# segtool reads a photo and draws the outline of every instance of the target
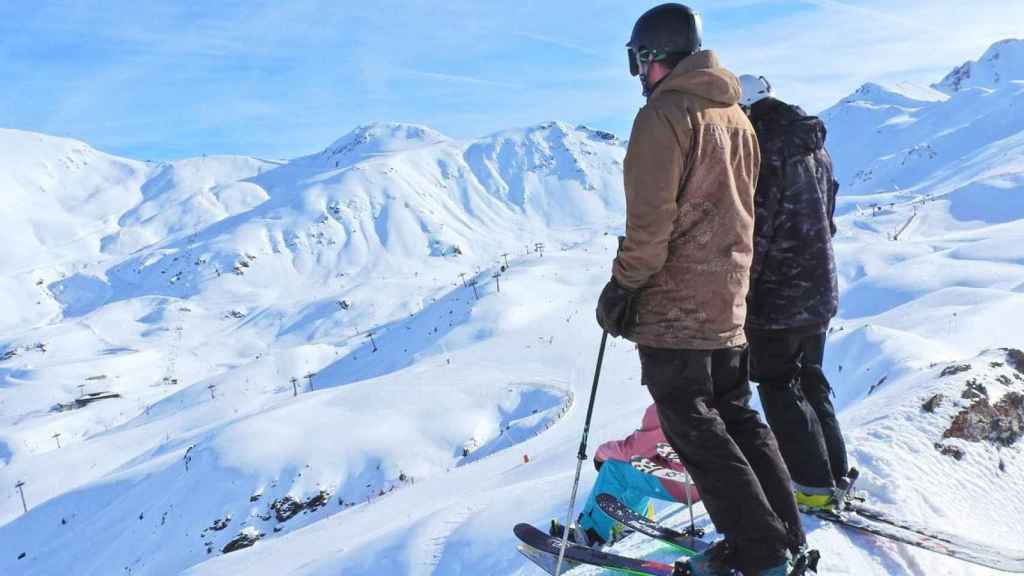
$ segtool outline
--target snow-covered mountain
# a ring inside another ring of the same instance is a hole
[[[932,87],[949,95],[973,88],[994,89],[1008,83],[1019,81],[1024,75],[1024,41],[1017,39],[1008,39],[996,43],[985,52],[979,60],[967,62],[953,70],[942,80]]]
[[[1021,131],[1024,121],[1021,100],[1024,84],[1024,40],[1009,40],[994,44],[978,62],[968,62],[930,88],[905,85],[890,88],[868,83],[822,114],[828,125],[830,148],[837,159],[837,172],[843,185],[844,207],[850,209],[860,195],[890,193],[893,200],[914,197],[924,190],[933,197],[953,196],[969,187],[984,188],[988,183],[1003,190],[1020,171]],[[1007,198],[993,197],[993,202],[980,204],[996,205]],[[1022,217],[1018,211],[1003,214],[1011,218]]]
[[[622,141],[594,129],[549,123],[467,141],[451,139],[423,125],[375,124],[358,128],[316,154],[288,161],[216,156],[157,164],[112,157],[75,141],[10,130],[0,130],[0,239],[8,248],[0,262],[0,574],[517,574],[538,573],[514,550],[511,526],[520,521],[539,523],[564,513],[599,337],[592,308],[608,274],[623,216]],[[1008,40],[932,87],[866,85],[823,114],[842,187],[837,247],[843,294],[826,361],[853,459],[878,506],[998,545],[1017,546],[1024,523],[1024,412],[1024,353],[1024,283],[1023,116],[1021,42]],[[808,520],[809,540],[823,551],[823,574],[993,574],[955,560],[856,535]],[[648,403],[633,346],[616,339],[609,346],[591,434],[592,446],[632,431]],[[669,551],[633,537],[619,546],[626,553],[666,559]],[[585,466],[584,487],[595,477]]]
[[[487,306],[473,304],[516,274],[492,278],[510,260],[570,248],[622,213],[621,143],[609,133],[552,122],[466,142],[453,141],[422,125],[382,124],[360,127],[319,153],[285,163],[225,156],[152,164],[110,157],[75,141],[5,130],[4,148],[18,151],[2,169],[11,189],[8,237],[19,259],[3,262],[3,282],[11,287],[2,339],[0,377],[11,392],[3,402],[0,475],[30,481],[39,509],[6,527],[49,540],[47,505],[57,506],[70,539],[103,532],[95,513],[108,515],[111,533],[123,529],[119,521],[152,493],[180,503],[160,510],[160,535],[113,547],[89,568],[72,546],[37,569],[43,574],[63,561],[102,573],[113,563],[161,574],[180,570],[221,549],[239,530],[198,537],[215,518],[248,518],[256,492],[296,510],[272,514],[277,519],[331,505],[321,516],[501,450],[547,427],[566,409],[573,393],[539,375],[494,386],[484,369],[420,386],[375,384],[365,393],[342,386],[393,372],[444,352],[447,367],[452,351],[506,328],[522,328],[552,308],[549,302],[522,303],[517,318],[505,318],[493,310],[471,323]],[[279,402],[318,388],[338,388],[337,400],[320,417],[323,437],[350,436],[327,451],[309,443],[319,428],[294,425],[292,420],[312,424],[319,400]],[[229,463],[216,445],[253,434],[276,436],[271,453],[255,452]],[[20,510],[20,496],[0,506],[0,522],[11,522]],[[134,498],[118,496],[122,476],[137,486]],[[329,500],[300,507],[322,488]],[[182,450],[188,451],[190,474],[181,475]],[[117,397],[87,405],[91,393]],[[140,466],[155,471],[139,477],[128,471]],[[221,486],[205,497],[201,488],[211,482]]]
[[[7,249],[0,263],[0,285],[7,294],[18,295],[0,302],[0,330],[6,332],[43,323],[66,313],[46,287],[73,276],[72,283],[92,286],[98,283],[81,280],[102,276],[111,264],[150,245],[181,237],[262,203],[267,197],[263,189],[245,180],[278,164],[245,157],[213,157],[154,164],[110,156],[74,140],[4,129],[0,131],[0,187],[4,218],[0,240]]]

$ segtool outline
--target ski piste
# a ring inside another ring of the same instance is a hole
[[[625,574],[640,576],[673,576],[674,565],[654,561],[635,559],[567,542],[564,558],[571,563],[584,564],[604,568]],[[537,563],[530,554],[534,552],[547,554],[555,557],[559,554],[561,540],[551,536],[530,524],[521,523],[514,526],[514,533],[522,543],[521,552],[523,547],[533,549],[530,553],[522,552],[529,558]]]
[[[707,542],[687,533],[681,532],[660,524],[638,513],[627,506],[614,496],[602,492],[596,499],[599,507],[610,517],[634,531],[659,540],[675,547],[684,553],[691,555],[701,552],[710,546]]]
[[[1024,573],[1024,560],[1019,554],[959,538],[947,534],[937,535],[925,528],[881,514],[893,522],[862,514],[857,511],[857,505],[852,505],[850,509],[840,512],[813,510],[802,510],[803,513],[859,531],[982,566],[1012,573]],[[907,526],[915,526],[913,530]]]

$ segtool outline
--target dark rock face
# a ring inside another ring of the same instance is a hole
[[[274,514],[278,522],[286,522],[302,511],[312,512],[328,504],[330,500],[331,494],[328,490],[320,490],[317,494],[304,501],[300,501],[290,496],[286,496],[282,498],[275,500],[270,504],[270,509]]]
[[[966,387],[961,396],[962,399],[967,400],[978,400],[984,398],[988,398],[988,392],[986,387],[975,379],[971,379],[966,382]]]
[[[922,404],[922,411],[929,413],[934,413],[936,409],[940,406],[945,397],[941,394],[936,394]]]
[[[239,534],[225,545],[221,552],[225,554],[253,546],[258,541],[265,535],[261,532],[252,530],[246,530]]]
[[[328,504],[331,494],[325,490],[320,490],[318,494],[311,497],[305,501],[304,506],[308,512],[312,512]]]
[[[1004,349],[1007,357],[1007,363],[1020,374],[1024,374],[1024,351],[1017,349]]]
[[[270,508],[274,512],[278,522],[285,522],[299,513],[303,508],[303,504],[296,500],[290,496],[286,496],[272,502]]]
[[[965,372],[971,369],[971,364],[955,364],[945,367],[940,374],[940,377],[946,377],[951,376]]]
[[[1024,394],[1009,391],[997,404],[992,405],[987,398],[982,398],[956,416],[948,430],[943,434],[943,438],[958,438],[973,442],[986,441],[996,445],[1007,447],[1012,445],[1024,435]]]
[[[945,445],[936,442],[935,447],[942,455],[951,457],[958,461],[962,460],[965,455],[964,451],[960,448],[955,446]]]

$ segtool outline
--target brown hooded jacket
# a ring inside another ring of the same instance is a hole
[[[625,336],[640,345],[672,349],[718,349],[745,344],[743,329],[751,263],[755,189],[761,159],[755,132],[739,106],[740,86],[735,76],[720,65],[713,51],[701,51],[681,61],[654,91],[634,121],[624,167],[627,212],[626,237],[614,262],[613,273],[620,285],[638,290],[637,323]]]

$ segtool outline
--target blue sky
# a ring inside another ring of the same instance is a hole
[[[277,158],[292,157],[321,149],[357,125],[374,121],[422,122],[458,139],[480,136],[506,128],[557,120],[586,124],[627,135],[635,110],[643,103],[637,81],[628,75],[623,46],[637,15],[659,2],[611,0],[565,1],[417,0],[368,2],[303,0],[265,2],[260,0],[187,2],[149,1],[6,0],[0,4],[0,126],[80,138],[107,152],[143,159],[167,159],[206,154],[238,153]],[[705,15],[705,46],[716,50],[734,72],[767,74],[783,97],[817,112],[868,81],[935,82],[953,66],[978,56],[996,39],[1024,36],[1024,2],[921,0],[802,0],[709,0],[691,3]]]

